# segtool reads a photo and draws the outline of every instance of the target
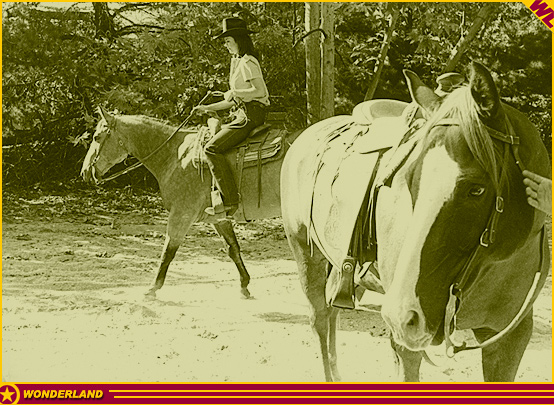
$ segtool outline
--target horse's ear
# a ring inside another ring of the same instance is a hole
[[[408,86],[412,99],[428,113],[432,112],[438,104],[440,100],[440,97],[434,93],[434,91],[423,83],[421,79],[413,72],[409,70],[403,70]]]
[[[100,116],[102,118],[108,123],[108,125],[112,123],[114,119],[115,119],[113,115],[112,115],[106,110],[101,106],[97,106],[99,107],[97,109]]]
[[[470,86],[472,95],[474,100],[478,106],[480,114],[484,120],[490,119],[496,116],[499,111],[500,104],[500,100],[497,88],[491,75],[487,68],[480,64],[473,61],[470,67]]]

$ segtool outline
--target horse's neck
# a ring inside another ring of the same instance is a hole
[[[177,159],[179,145],[183,142],[184,134],[180,133],[174,134],[175,128],[153,121],[132,117],[122,130],[128,152],[144,164],[145,167],[157,177],[162,173],[168,170],[168,166],[176,163]]]

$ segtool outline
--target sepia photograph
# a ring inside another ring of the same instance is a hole
[[[552,383],[552,367],[552,8],[545,2],[2,2],[2,383],[407,383]],[[8,387],[1,404],[14,404]]]

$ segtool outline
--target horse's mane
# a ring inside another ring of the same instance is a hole
[[[460,125],[460,130],[472,154],[476,160],[489,175],[495,188],[498,189],[499,185],[499,168],[498,163],[499,159],[492,140],[485,126],[480,119],[478,111],[478,107],[472,96],[470,87],[467,85],[455,90],[445,98],[441,105],[432,115],[426,124],[426,133],[440,121],[444,119],[454,119],[458,121]]]
[[[163,130],[161,131],[172,133],[178,126],[166,120],[161,119],[148,116],[144,115],[119,115],[118,118],[122,118],[128,122],[132,122],[139,123],[157,130]],[[184,126],[186,127],[181,128],[179,132],[192,133],[198,132],[198,127],[188,127]]]
[[[169,128],[173,130],[175,130],[178,126],[166,120],[165,120],[158,118],[142,115],[137,115],[136,117],[145,123],[156,126],[161,126]],[[186,127],[183,129],[187,129]]]

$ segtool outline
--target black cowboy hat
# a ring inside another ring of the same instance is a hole
[[[235,34],[247,34],[254,33],[254,31],[249,30],[245,21],[239,18],[235,17],[231,17],[223,19],[222,24],[223,32],[214,37],[214,39],[218,39],[229,36]]]

